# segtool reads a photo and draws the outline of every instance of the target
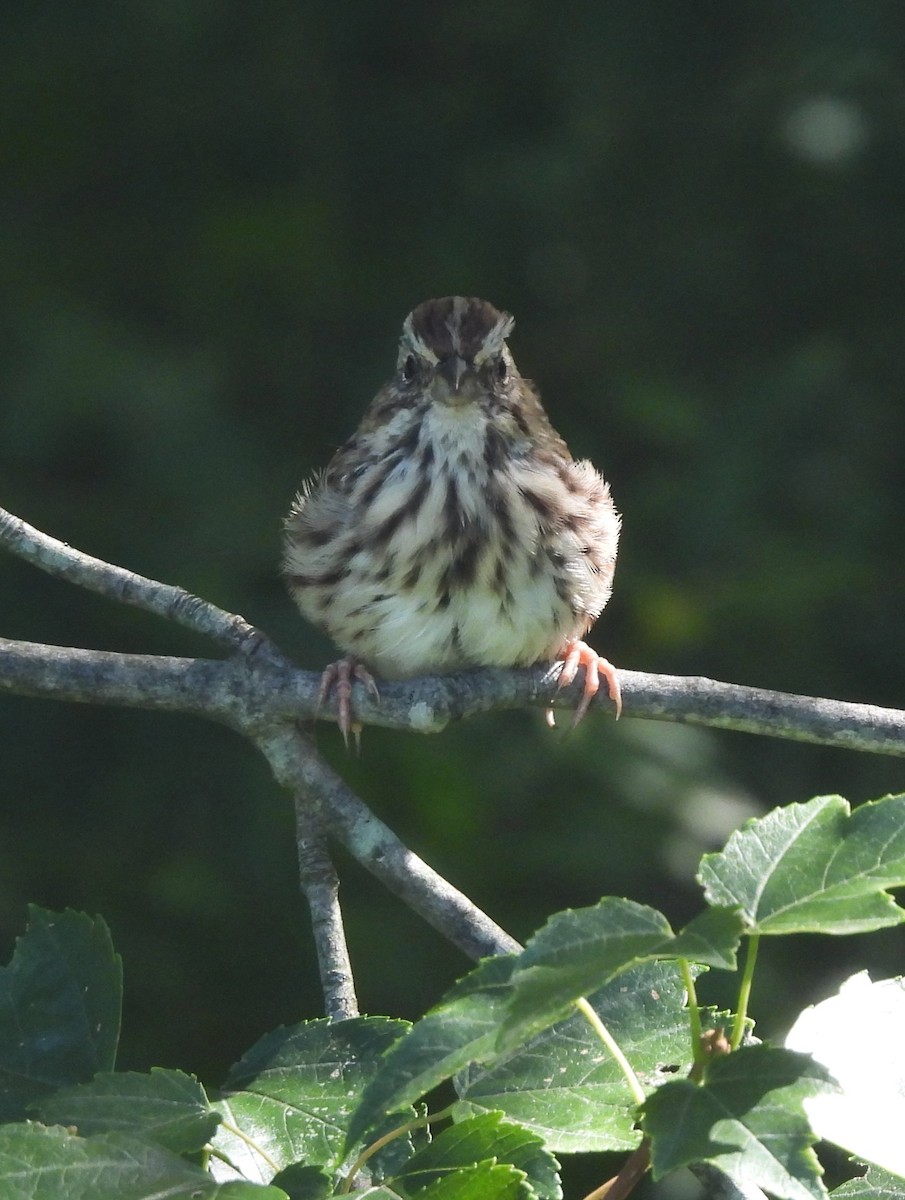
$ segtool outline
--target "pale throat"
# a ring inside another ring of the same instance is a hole
[[[419,442],[422,447],[430,444],[433,448],[435,465],[441,468],[445,467],[460,473],[472,468],[478,476],[486,478],[485,438],[488,419],[475,403],[456,406],[433,402],[424,414]]]

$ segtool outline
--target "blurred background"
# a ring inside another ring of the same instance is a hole
[[[902,7],[891,2],[579,3],[561,11],[540,0],[455,0],[441,7],[397,0],[333,6],[311,0],[36,3],[3,7],[0,74],[0,502],[30,523],[94,555],[189,589],[263,627],[300,665],[319,670],[332,648],[297,617],[277,575],[281,520],[297,487],[350,434],[367,402],[392,371],[402,317],[427,296],[480,294],[518,317],[511,347],[574,452],[604,469],[625,519],[615,594],[591,640],[619,666],[905,707],[905,405],[905,88]],[[103,913],[126,963],[122,1066],[180,1065],[212,1083],[265,1029],[319,1013],[319,990],[295,871],[292,808],[254,752],[228,731],[187,719],[6,697],[0,701],[0,950],[8,957],[30,901]],[[589,720],[567,740],[533,712],[490,716],[429,739],[367,729],[361,760],[347,758],[334,728],[319,729],[321,750],[405,841],[519,938],[557,909],[616,893],[659,906],[677,923],[699,910],[695,865],[750,814],[833,791],[855,803],[903,788],[905,768],[895,760],[648,722]],[[350,941],[364,1011],[417,1017],[468,964],[340,854]],[[6,637],[138,652],[214,655],[203,639],[74,589],[0,554],[0,627]],[[902,933],[857,940],[803,939],[765,948],[752,1008],[767,1036],[861,965],[880,975],[903,971]],[[701,991],[727,1001],[715,973]]]

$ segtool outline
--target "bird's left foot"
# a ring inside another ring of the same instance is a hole
[[[337,709],[337,722],[347,749],[349,748],[349,734],[353,735],[357,752],[360,748],[361,724],[356,720],[352,698],[352,686],[355,681],[361,682],[373,698],[379,701],[379,694],[376,682],[373,677],[359,661],[348,657],[328,665],[322,675],[316,701],[316,712],[331,692],[335,692]]]
[[[565,645],[559,656],[563,661],[557,684],[557,690],[570,685],[576,677],[580,666],[584,666],[585,676],[582,697],[575,711],[572,723],[573,730],[584,717],[593,699],[599,691],[601,674],[606,680],[609,697],[615,704],[617,721],[621,714],[622,708],[621,688],[616,670],[613,665],[581,640],[576,640]],[[552,706],[546,709],[546,719],[549,727],[556,727]]]

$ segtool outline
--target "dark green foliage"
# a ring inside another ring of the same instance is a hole
[[[520,953],[482,962],[458,982],[438,1005],[413,1025],[380,1017],[310,1021],[266,1033],[233,1067],[213,1100],[197,1080],[181,1071],[115,1072],[120,966],[101,920],[33,908],[31,924],[3,976],[12,1020],[0,1033],[0,1062],[6,1063],[6,1124],[0,1123],[0,1192],[17,1200],[39,1200],[49,1179],[58,1193],[95,1200],[175,1196],[323,1200],[364,1186],[374,1197],[563,1200],[558,1153],[636,1152],[659,1184],[680,1168],[709,1164],[741,1189],[761,1188],[781,1200],[819,1200],[828,1194],[814,1143],[827,1139],[895,1179],[905,1176],[900,1130],[905,1064],[897,1050],[905,1008],[902,980],[871,981],[863,972],[797,1021],[788,1045],[740,1044],[751,1025],[748,1007],[756,946],[763,933],[795,932],[795,913],[814,933],[840,934],[840,896],[846,894],[858,913],[852,928],[871,931],[905,919],[886,889],[905,888],[905,864],[890,837],[903,797],[889,796],[850,815],[842,798],[818,798],[752,821],[702,865],[710,905],[678,935],[659,911],[616,897],[554,915]],[[735,973],[737,948],[749,938],[734,1014],[701,1008],[696,993],[709,968]],[[720,903],[746,891],[771,898],[758,915]],[[452,1085],[454,1104],[429,1108],[424,1100]],[[862,1017],[872,1025],[873,1055],[859,1030]],[[786,929],[770,928],[785,895]],[[74,1056],[72,1029],[84,1028],[81,1055]],[[82,1061],[95,1045],[94,1072]]]
[[[540,0],[460,0],[437,9],[379,0],[351,7],[317,3],[104,5],[49,1],[6,7],[0,53],[0,486],[6,507],[82,549],[196,591],[262,626],[304,666],[322,667],[330,648],[296,617],[276,575],[280,521],[295,488],[343,440],[392,364],[398,322],[416,301],[453,290],[481,294],[516,313],[513,348],[577,455],[591,457],[609,476],[626,523],[614,598],[591,640],[619,666],[707,675],[758,685],[901,706],[905,674],[903,318],[903,22],[891,0],[685,6],[620,0],[563,11]],[[260,761],[226,731],[174,718],[4,699],[0,703],[0,940],[9,959],[29,901],[104,913],[128,962],[122,1069],[167,1062],[216,1080],[262,1031],[320,1012],[320,993],[297,886],[291,812]],[[566,742],[548,734],[536,714],[500,714],[429,740],[367,730],[362,762],[348,762],[334,730],[322,726],[319,745],[402,836],[521,939],[555,911],[619,894],[664,911],[679,929],[699,903],[690,881],[697,860],[750,815],[817,792],[843,792],[855,803],[903,787],[899,762],[676,727],[590,721]],[[361,874],[345,871],[343,894],[361,993],[370,1011],[420,1017],[463,970],[463,960]],[[213,649],[185,632],[80,592],[0,555],[0,624],[7,637],[146,652],[208,655]],[[901,972],[900,930],[861,942],[777,938],[758,978],[780,1028],[842,975],[868,962],[878,977]]]
[[[90,1081],[97,1072],[113,1068],[119,1036],[122,977],[120,957],[113,952],[108,929],[102,920],[69,911],[55,915],[30,905],[30,926],[28,936],[18,941],[11,963],[0,971],[0,1120],[13,1121],[25,1116],[30,1106],[55,1089]]]
[[[541,0],[458,0],[441,11],[382,0],[348,9],[282,0],[252,14],[236,2],[81,6],[50,0],[9,9],[0,41],[0,481],[5,505],[39,527],[93,553],[194,590],[261,625],[305,666],[322,667],[330,648],[298,619],[276,576],[281,518],[305,474],[324,463],[391,368],[399,321],[416,301],[455,290],[484,295],[516,313],[514,350],[576,452],[604,468],[626,520],[615,594],[593,638],[615,663],[895,705],[904,675],[902,407],[901,21],[889,0],[698,9],[616,0],[562,14]],[[131,964],[126,1060],[141,1067],[169,1041],[169,1059],[218,1072],[261,1029],[319,1011],[307,941],[300,931],[288,809],[259,762],[225,732],[174,719],[3,699],[0,726],[0,940],[9,951],[29,900],[104,912]],[[531,715],[501,715],[427,741],[368,730],[362,765],[346,763],[333,729],[319,740],[395,827],[521,938],[551,912],[610,892],[693,912],[688,868],[746,814],[824,790],[861,800],[902,786],[897,763],[725,735],[591,722],[563,746]],[[159,653],[212,653],[198,638],[64,586],[0,556],[2,627],[8,637]],[[462,966],[414,921],[395,945],[394,969],[361,959],[399,910],[358,876],[346,882],[350,926],[371,1008],[412,1016],[435,1001]],[[197,1015],[178,1030],[164,1016],[175,1004]],[[838,971],[825,949],[812,968],[819,975]]]

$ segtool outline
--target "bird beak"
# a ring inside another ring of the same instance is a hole
[[[477,390],[477,378],[471,363],[457,355],[451,355],[439,363],[434,372],[434,389],[436,398],[454,406],[463,405],[475,397]]]

